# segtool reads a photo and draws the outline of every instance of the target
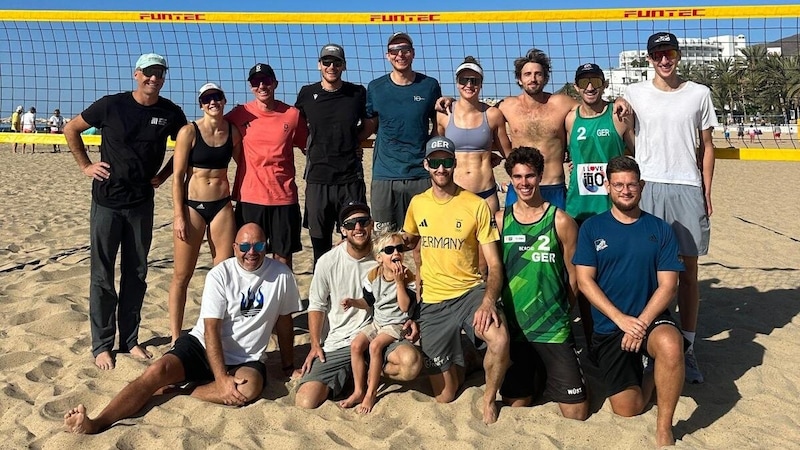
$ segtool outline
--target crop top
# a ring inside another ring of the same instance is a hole
[[[210,147],[204,140],[196,123],[192,122],[195,129],[195,143],[193,147],[189,152],[188,165],[192,167],[206,169],[223,169],[227,168],[232,156],[233,147],[232,126],[229,122],[229,133],[227,141],[221,147]]]
[[[455,145],[456,151],[474,152],[477,151],[490,151],[493,140],[491,129],[489,125],[486,110],[483,113],[483,121],[477,128],[465,129],[457,127],[454,122],[454,114],[451,113],[447,127],[445,129],[445,136],[451,140]]]

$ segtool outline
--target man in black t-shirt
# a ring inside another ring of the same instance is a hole
[[[366,89],[362,86],[343,81],[341,77],[346,67],[344,48],[336,44],[328,44],[322,47],[318,61],[318,67],[321,73],[321,81],[301,88],[295,105],[308,122],[309,138],[306,154],[307,159],[304,177],[307,183],[306,192],[304,226],[309,229],[314,255],[314,263],[332,247],[332,233],[336,223],[338,211],[350,201],[366,202],[366,190],[361,159],[363,153],[360,142],[368,136],[363,136],[363,123],[366,113]]]
[[[142,305],[146,289],[147,259],[152,239],[154,208],[154,190],[172,170],[158,173],[164,160],[167,136],[175,138],[180,128],[188,122],[181,108],[158,95],[164,83],[167,67],[166,59],[156,53],[142,54],[136,64],[133,76],[136,82],[136,90],[102,97],[68,123],[63,131],[68,145],[82,172],[93,179],[90,219],[90,279],[89,310],[92,340],[92,352],[97,366],[103,370],[113,369],[115,364],[112,353],[117,325],[119,329],[119,350],[143,359],[151,359],[151,354],[138,343],[138,333]],[[103,128],[99,162],[93,162],[89,158],[80,134],[91,127]],[[114,285],[114,268],[117,252],[121,248],[119,296]]]

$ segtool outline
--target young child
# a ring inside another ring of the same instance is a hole
[[[346,310],[352,307],[364,309],[373,307],[373,322],[365,327],[351,343],[351,361],[354,378],[355,389],[352,395],[338,404],[342,407],[349,408],[359,405],[356,412],[363,414],[369,413],[374,405],[383,364],[383,352],[388,346],[404,337],[403,325],[408,318],[408,312],[416,301],[414,275],[403,263],[404,246],[401,233],[387,233],[376,242],[376,258],[379,265],[368,272],[363,289],[364,297],[357,299],[344,299],[340,305]],[[368,379],[364,353],[369,350],[370,359]]]

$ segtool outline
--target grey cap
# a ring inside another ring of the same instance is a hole
[[[455,156],[455,145],[452,140],[443,136],[435,136],[427,141],[426,146],[426,157],[437,151],[443,151]]]
[[[409,35],[407,33],[403,32],[394,32],[390,37],[387,42],[387,46],[392,44],[394,40],[403,39],[407,41],[413,48],[413,41]]]
[[[341,46],[337,44],[329,43],[322,47],[321,52],[320,50],[319,61],[326,57],[338,59],[345,62],[345,54],[344,50]]]

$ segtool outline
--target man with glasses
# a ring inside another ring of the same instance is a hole
[[[396,231],[404,219],[411,197],[431,187],[429,177],[421,164],[425,154],[425,144],[430,136],[431,125],[435,125],[435,103],[441,95],[441,89],[437,80],[411,69],[415,53],[411,37],[403,32],[396,32],[388,39],[386,57],[392,67],[391,72],[369,83],[367,94],[367,134],[377,130],[373,153],[373,170],[371,186],[372,207],[375,219],[375,232]]]
[[[639,167],[633,159],[621,155],[612,159],[606,167],[606,187],[612,202],[611,210],[587,219],[579,231],[577,249],[573,258],[579,287],[591,303],[594,323],[593,350],[614,413],[626,417],[640,414],[648,404],[655,387],[657,391],[656,447],[674,445],[672,421],[684,382],[683,338],[667,309],[677,290],[678,274],[685,268],[680,260],[677,240],[674,232],[666,222],[642,210],[639,205],[645,183],[640,177]],[[642,364],[645,356],[649,361],[646,371]]]
[[[647,46],[648,59],[655,72],[655,78],[627,86],[625,97],[636,111],[636,158],[641,166],[642,178],[648,182],[648,188],[642,195],[642,208],[670,223],[677,236],[681,255],[686,268],[679,276],[678,301],[681,326],[684,336],[691,344],[686,353],[686,380],[692,383],[702,383],[704,379],[696,360],[693,345],[695,338],[699,308],[698,257],[707,254],[710,237],[710,225],[709,218],[712,213],[711,189],[715,163],[712,128],[719,125],[709,89],[705,86],[681,79],[677,71],[681,56],[678,40],[673,33],[659,32],[649,37]]]
[[[339,214],[340,230],[346,241],[320,257],[315,269],[309,293],[308,319],[311,348],[300,371],[301,377],[294,403],[299,407],[309,409],[317,408],[329,398],[337,398],[342,395],[346,382],[352,375],[350,344],[364,327],[369,324],[372,316],[371,311],[358,308],[343,308],[342,301],[346,299],[357,299],[363,296],[363,284],[367,273],[377,265],[373,252],[372,230],[373,224],[369,206],[359,201],[351,201],[344,206]],[[404,340],[394,342],[387,348],[383,369],[385,375],[395,380],[406,381],[414,379],[420,372],[422,363],[419,351],[410,342],[417,339],[416,324],[408,320],[402,327],[410,331]]]
[[[263,361],[273,327],[279,336],[288,335],[290,345],[293,332],[291,314],[303,309],[296,281],[291,271],[285,265],[266,259],[265,235],[257,224],[248,223],[239,230],[233,248],[235,258],[229,258],[210,270],[206,278],[198,322],[189,334],[180,337],[172,348],[115,396],[97,417],[89,419],[83,404],[66,412],[64,419],[66,428],[73,433],[93,434],[103,431],[118,421],[135,415],[162,388],[182,382],[189,382],[197,385],[182,392],[204,401],[232,406],[242,406],[259,398],[267,377],[266,366]],[[293,345],[280,346],[281,360],[293,360]]]
[[[482,198],[456,185],[452,179],[455,166],[455,145],[449,138],[438,136],[427,141],[424,165],[432,181],[432,187],[412,199],[403,228],[405,244],[410,248],[421,247],[415,257],[422,302],[419,317],[421,339],[434,396],[437,402],[446,403],[453,401],[464,380],[466,364],[461,342],[462,329],[478,349],[487,349],[483,362],[486,384],[482,404],[483,421],[487,424],[497,422],[498,410],[495,399],[509,364],[509,338],[505,320],[497,305],[503,279],[503,268],[497,244],[499,235],[488,205]],[[483,251],[488,268],[488,276],[484,283],[478,264],[478,247]]]
[[[93,179],[90,230],[91,248],[89,310],[92,339],[92,352],[97,366],[102,370],[114,369],[115,363],[112,353],[117,325],[119,329],[119,352],[129,352],[137,358],[149,359],[153,356],[138,344],[138,333],[142,305],[146,289],[147,257],[151,246],[154,212],[154,187],[159,186],[171,171],[171,167],[158,173],[164,160],[167,137],[176,138],[178,132],[187,122],[184,112],[175,104],[159,95],[168,67],[164,57],[152,52],[138,57],[133,76],[136,82],[135,91],[104,96],[66,124],[64,134],[68,145],[83,174]],[[92,163],[80,135],[90,127],[103,128],[103,137],[100,148],[100,161]],[[122,248],[119,295],[115,289],[114,263],[119,248]]]
[[[301,220],[293,148],[297,147],[304,151],[308,133],[305,121],[301,118],[299,110],[276,99],[274,93],[279,83],[273,69],[269,64],[258,63],[249,70],[248,81],[255,100],[236,107],[224,117],[237,127],[242,137],[243,151],[240,163],[237,167],[232,197],[237,203],[235,211],[237,226],[252,222],[259,224],[267,235],[268,248],[274,258],[292,268],[292,254],[302,249],[300,238]]]
[[[306,182],[304,226],[308,228],[312,246],[314,263],[332,247],[332,235],[337,219],[337,213],[348,200],[366,201],[366,190],[361,159],[363,152],[361,145],[366,109],[366,89],[362,86],[343,81],[342,74],[346,69],[345,51],[338,44],[327,44],[321,48],[318,63],[322,78],[319,82],[301,87],[295,106],[308,124],[309,138],[306,154],[305,178]]]

